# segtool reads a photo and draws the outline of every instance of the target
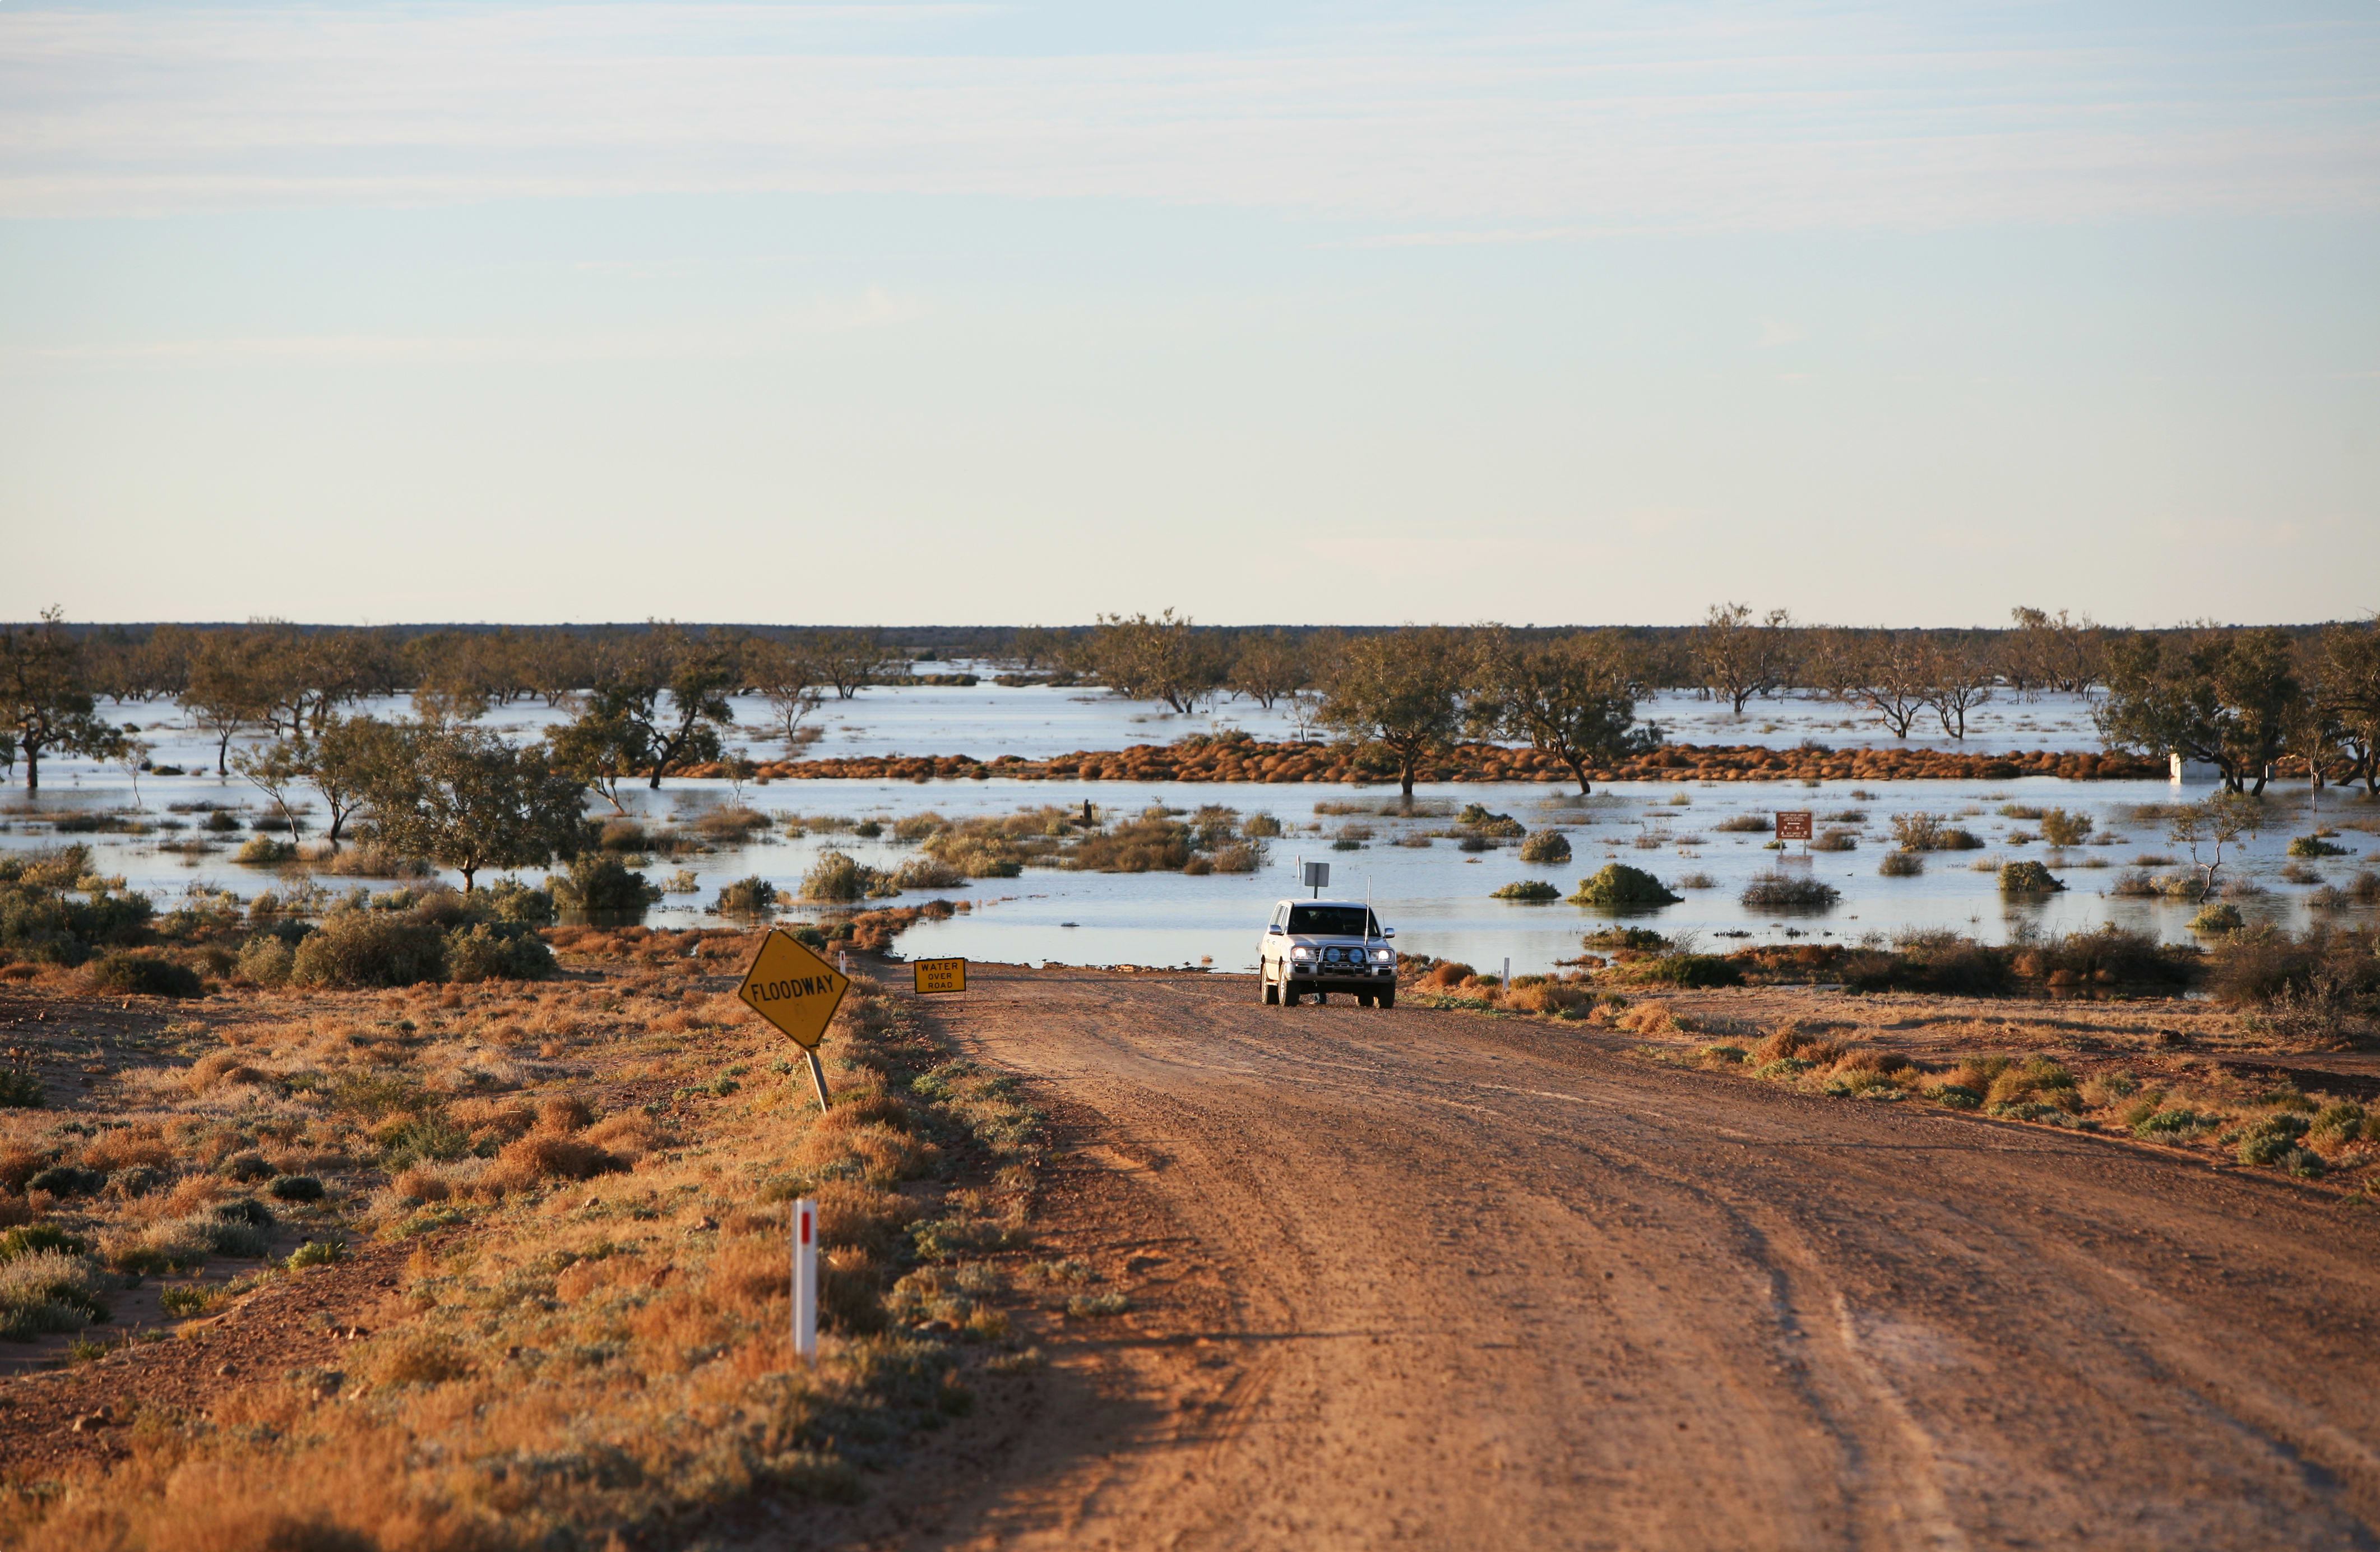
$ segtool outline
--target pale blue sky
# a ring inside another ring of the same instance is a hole
[[[2380,606],[2380,4],[1462,6],[91,5],[0,4],[0,616],[61,602],[79,618],[1044,620],[1172,605],[1209,621],[1687,620],[1721,597],[1863,623],[1994,623],[2025,602],[2135,622],[2333,618]]]

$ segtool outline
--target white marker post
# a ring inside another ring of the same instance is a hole
[[[793,1204],[792,1265],[792,1335],[795,1354],[802,1362],[815,1365],[818,1347],[817,1335],[818,1279],[816,1215],[818,1206],[814,1199],[797,1199]]]

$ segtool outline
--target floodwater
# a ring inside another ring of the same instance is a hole
[[[1402,948],[1529,973],[1579,953],[1581,935],[1613,919],[1571,904],[1525,905],[1488,898],[1501,885],[1539,878],[1563,889],[1613,860],[1653,872],[1683,895],[1682,903],[1629,920],[1719,949],[1792,936],[1838,941],[1919,927],[1948,927],[1998,942],[2019,931],[2073,932],[2109,922],[2184,940],[2190,905],[2113,896],[2108,886],[2142,856],[2188,858],[2140,808],[2204,795],[2160,781],[2082,783],[2033,778],[2002,782],[1620,783],[1582,803],[1566,787],[1536,784],[1431,784],[1417,790],[1418,814],[1318,814],[1318,803],[1396,808],[1394,786],[1087,783],[795,781],[745,788],[745,801],[771,814],[889,820],[930,809],[951,819],[1090,800],[1110,814],[1217,804],[1278,818],[1288,830],[1255,875],[1108,874],[1042,869],[900,898],[971,900],[972,911],[906,933],[905,952],[1031,963],[1251,966],[1269,902],[1293,893],[1300,858],[1331,863],[1331,895],[1370,897]],[[225,889],[246,897],[312,878],[337,893],[395,885],[233,862],[236,843],[197,851],[199,805],[232,806],[252,820],[270,806],[237,776],[213,776],[213,745],[164,703],[109,708],[110,719],[140,723],[156,762],[205,774],[141,778],[138,800],[122,772],[81,761],[47,761],[36,802],[16,787],[0,819],[0,849],[89,844],[99,874],[120,876],[166,908],[187,889]],[[1048,754],[1160,741],[1228,726],[1270,739],[1292,731],[1285,715],[1228,701],[1212,714],[1184,717],[1089,690],[998,687],[872,689],[817,714],[826,734],[806,754]],[[2266,892],[2234,899],[2251,917],[2302,926],[2312,884],[2283,880],[2287,839],[2327,823],[2352,854],[2312,865],[2321,880],[2340,884],[2380,859],[2373,834],[2344,826],[2380,819],[2380,808],[2337,788],[2315,797],[2300,783],[2274,789],[2275,825],[2228,860],[2225,872]],[[792,891],[822,850],[839,849],[871,865],[896,867],[912,847],[840,833],[789,838],[782,830],[705,854],[653,860],[651,878],[690,872],[693,892],[674,894],[648,918],[655,925],[698,925],[720,886],[753,874]],[[1706,743],[1886,743],[1879,730],[1841,705],[1798,700],[1755,702],[1740,722],[1706,702],[1670,694],[1645,707],[1678,740]],[[1724,819],[1812,809],[1820,826],[1854,833],[1855,850],[1785,854],[1782,865],[1828,880],[1843,897],[1832,910],[1791,917],[1744,908],[1738,899],[1749,877],[1781,862],[1764,834],[1720,831]],[[2086,706],[2075,700],[1997,703],[1971,720],[1968,749],[2096,748]],[[1512,844],[1465,854],[1451,838],[1408,846],[1470,802],[1568,836],[1574,856],[1564,865],[1524,864]],[[1931,854],[1920,877],[1879,877],[1894,813],[1937,813],[1985,838],[1985,850]],[[638,786],[623,799],[648,825],[693,818],[730,799],[725,782],[670,779],[658,793]],[[2093,819],[2095,843],[2060,852],[2013,838],[2038,824],[2000,814],[2002,807],[2061,807]],[[1987,863],[2043,860],[2070,887],[2038,901],[2004,900]],[[58,835],[52,821],[70,812],[130,813],[150,833]],[[564,714],[516,703],[486,720],[509,734],[531,738]],[[738,703],[754,754],[776,752],[758,728],[765,708]],[[1333,846],[1350,824],[1371,831],[1343,850]],[[360,708],[384,716],[408,714],[403,702]],[[2338,919],[2370,922],[2369,908]]]

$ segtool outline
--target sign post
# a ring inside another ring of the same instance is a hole
[[[784,932],[772,930],[764,939],[737,993],[741,1000],[803,1048],[822,1111],[830,1106],[825,1076],[816,1050],[850,985],[850,979]]]
[[[792,1266],[792,1331],[794,1350],[799,1359],[813,1365],[816,1362],[818,1291],[816,1201],[806,1197],[793,1203]]]
[[[1777,811],[1776,815],[1776,837],[1779,842],[1797,839],[1803,842],[1805,854],[1814,831],[1814,813],[1810,811]]]
[[[915,994],[921,995],[965,992],[966,961],[963,957],[912,960]]]
[[[1301,883],[1314,889],[1315,898],[1318,898],[1320,889],[1330,885],[1330,864],[1327,862],[1306,862],[1300,859]]]

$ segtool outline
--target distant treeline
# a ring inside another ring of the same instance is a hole
[[[494,706],[531,700],[573,715],[552,728],[552,755],[596,784],[717,760],[731,727],[797,748],[817,735],[804,721],[829,695],[846,700],[867,686],[946,677],[951,659],[989,666],[1001,683],[1091,684],[1183,712],[1229,697],[1288,711],[1302,735],[1318,728],[1394,752],[1408,790],[1419,761],[1463,731],[1530,743],[1580,772],[1624,758],[1658,731],[1637,724],[1636,703],[1652,690],[1694,690],[1741,713],[1755,698],[1802,691],[1858,708],[1898,741],[1926,722],[1962,740],[1971,713],[1990,701],[2050,692],[2093,695],[2106,745],[2161,760],[2169,752],[2218,765],[2229,785],[2261,784],[2276,759],[2291,753],[2320,770],[2380,787],[2380,623],[2134,631],[2022,606],[2006,629],[1908,629],[1813,626],[1730,602],[1693,627],[1206,628],[1172,614],[1105,616],[1084,627],[840,629],[685,624],[335,628],[264,621],[237,625],[73,626],[52,612],[38,626],[0,626],[0,761],[26,760],[30,786],[44,752],[121,748],[96,705],[170,699],[218,739],[217,770],[243,729],[320,739],[354,703],[409,692],[416,718],[443,727],[468,724]],[[769,712],[757,728],[729,708],[732,695],[762,699]]]
[[[790,645],[820,659],[866,658],[864,678],[895,678],[960,660],[1017,673],[1058,673],[1088,682],[1102,678],[1102,652],[1125,617],[1102,617],[1097,624],[1055,627],[910,625],[858,629],[739,623],[431,624],[354,627],[279,621],[105,624],[60,621],[61,629],[84,647],[94,690],[118,702],[181,695],[200,661],[233,650],[316,659],[330,678],[355,682],[357,694],[383,695],[443,686],[471,686],[496,704],[538,696],[550,701],[594,684],[607,655],[658,637]],[[2107,641],[2119,634],[2175,635],[2250,629],[2201,625],[2139,633],[2032,608],[2016,608],[2010,628],[1870,629],[1798,624],[1780,612],[1756,617],[1741,605],[1721,605],[1699,624],[1674,626],[1483,626],[1519,641],[1548,640],[1590,630],[1626,642],[1642,666],[1647,688],[1714,691],[1736,699],[1737,686],[1711,684],[1708,649],[1715,636],[1758,629],[1757,693],[1830,690],[1828,669],[1846,642],[1888,639],[1978,658],[2010,690],[2085,690],[2099,682]],[[1201,657],[1228,665],[1249,644],[1320,664],[1339,642],[1411,627],[1205,626],[1168,615],[1158,617],[1199,643]],[[2315,641],[2326,627],[2320,623],[2268,627],[2297,644]]]

